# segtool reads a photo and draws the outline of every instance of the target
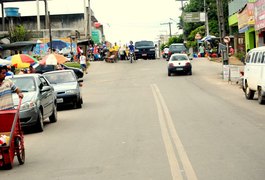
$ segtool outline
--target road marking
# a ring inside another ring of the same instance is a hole
[[[183,180],[184,176],[181,172],[180,165],[182,165],[184,170],[186,179],[189,180],[197,180],[197,177],[195,172],[193,168],[181,141],[174,126],[174,124],[164,99],[161,94],[156,84],[152,84],[151,87],[155,100],[157,106],[158,114],[161,130],[162,136],[165,146],[170,166],[173,180]],[[177,154],[175,154],[173,144],[174,144],[177,151]],[[177,157],[178,154],[180,161],[179,163],[176,157]]]

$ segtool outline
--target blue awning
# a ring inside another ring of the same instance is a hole
[[[240,29],[239,28],[239,33],[243,33],[249,30],[250,27],[248,26],[246,26],[244,27]]]

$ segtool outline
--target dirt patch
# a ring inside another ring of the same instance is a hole
[[[235,65],[244,66],[244,65],[237,57],[233,56],[232,56],[230,57],[229,58],[229,64],[231,65]],[[209,60],[214,62],[221,63],[222,63],[222,58],[221,57],[215,58],[210,58],[209,56]]]

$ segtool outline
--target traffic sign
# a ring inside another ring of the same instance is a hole
[[[226,44],[228,44],[230,41],[230,37],[229,36],[225,36],[224,39],[223,39]]]

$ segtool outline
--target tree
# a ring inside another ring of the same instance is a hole
[[[206,6],[208,17],[209,34],[219,37],[220,35],[218,24],[216,0],[205,0],[206,2]],[[184,37],[187,37],[187,43],[190,47],[194,45],[194,39],[198,27],[202,27],[206,24],[203,22],[189,23],[183,22],[183,18],[181,16],[180,19],[180,26],[184,31]],[[189,0],[189,3],[187,4],[183,7],[183,11],[184,13],[193,12],[204,12],[204,1],[193,0]],[[228,0],[221,0],[223,4],[223,7],[225,24],[228,24]],[[203,33],[202,31],[201,34],[203,37],[205,34],[205,28]],[[225,28],[226,34],[228,31],[228,26],[226,26],[226,30]]]
[[[26,30],[24,26],[22,25],[18,25],[13,28],[9,29],[9,36],[11,44],[13,42],[22,41],[26,41],[30,40],[31,36],[31,32]]]

